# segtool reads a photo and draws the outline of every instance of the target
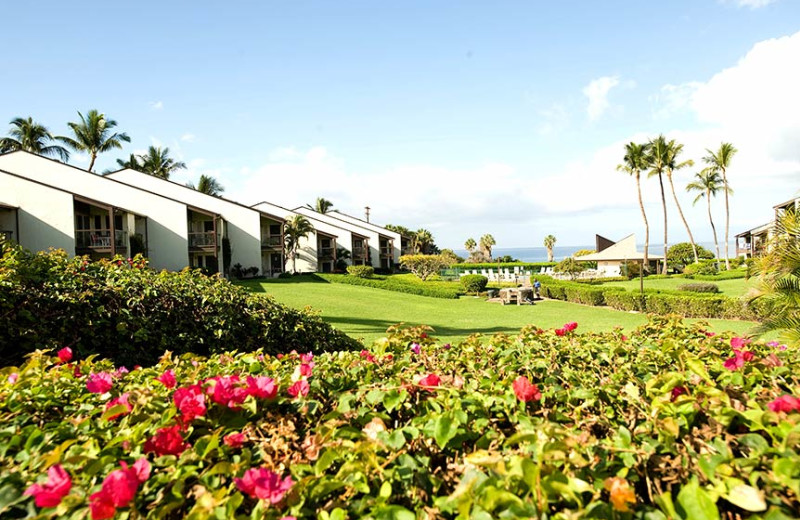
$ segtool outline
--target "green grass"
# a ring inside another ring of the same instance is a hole
[[[723,295],[731,297],[739,297],[745,295],[755,283],[755,277],[748,280],[743,279],[745,278],[714,281],[699,280],[695,280],[687,278],[677,277],[673,278],[653,279],[644,278],[644,289],[677,290],[680,285],[692,283],[712,283],[717,285]],[[623,287],[628,290],[634,291],[638,291],[640,287],[640,282],[638,278],[627,281],[604,282],[603,286],[614,286]]]
[[[646,322],[646,316],[600,307],[592,307],[554,300],[541,301],[532,306],[501,305],[487,302],[481,298],[467,297],[451,300],[412,295],[365,287],[328,283],[321,279],[302,276],[284,280],[250,281],[240,283],[257,293],[269,294],[281,303],[298,308],[309,306],[319,311],[324,320],[352,337],[361,339],[367,344],[383,336],[388,327],[401,322],[411,325],[426,324],[436,329],[434,335],[444,342],[458,342],[473,333],[492,334],[498,332],[513,334],[525,325],[534,324],[543,328],[561,327],[565,322],[578,321],[580,331],[610,331],[617,325],[630,330]],[[742,335],[755,325],[751,322],[724,320],[688,320],[710,322],[710,329],[717,332],[729,330]]]

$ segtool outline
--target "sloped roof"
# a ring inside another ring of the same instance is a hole
[[[644,253],[636,250],[635,234],[631,234],[615,243],[596,253],[578,257],[579,261],[613,261],[640,260],[644,260]],[[664,256],[655,254],[648,254],[648,259],[657,260],[663,260]]]

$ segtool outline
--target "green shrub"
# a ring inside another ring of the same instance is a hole
[[[691,279],[707,281],[717,281],[746,278],[747,273],[745,269],[735,269],[729,271],[723,270],[711,275],[697,274],[690,276]]]
[[[396,275],[376,277],[370,279],[358,278],[351,276],[326,273],[317,273],[313,275],[332,283],[336,283],[377,288],[402,293],[446,299],[455,299],[464,293],[461,284],[456,282],[437,282],[421,281],[414,275]],[[410,281],[406,277],[411,277],[416,283]]]
[[[467,293],[477,293],[481,292],[485,290],[488,283],[488,278],[482,275],[465,275],[461,277],[460,281],[462,285]]]
[[[431,276],[438,274],[439,271],[448,267],[451,265],[451,260],[441,255],[415,254],[413,255],[404,255],[399,258],[401,267],[410,271],[424,281]]]
[[[687,276],[702,275],[715,275],[719,272],[715,260],[710,261],[705,260],[699,262],[686,265],[682,272]]]
[[[680,291],[696,292],[703,293],[719,293],[720,291],[719,287],[715,284],[711,283],[688,283],[686,284],[679,285],[677,289]]]
[[[641,263],[633,261],[627,261],[622,263],[621,269],[622,275],[629,279],[637,278],[640,276],[642,269]]]
[[[363,278],[368,279],[374,277],[374,268],[370,266],[362,265],[352,265],[347,267],[347,273],[352,276],[359,278]]]
[[[267,297],[255,295],[216,276],[208,278],[198,270],[186,270],[179,272],[155,271],[146,267],[146,261],[139,257],[127,260],[120,257],[91,263],[84,257],[69,259],[64,251],[34,254],[17,247],[4,247],[0,259],[0,353],[0,365],[20,362],[26,354],[38,349],[71,346],[81,357],[96,354],[129,366],[153,364],[167,349],[177,354],[188,352],[205,355],[233,348],[245,351],[261,348],[270,353],[286,352],[298,348],[313,348],[318,351],[358,349],[360,344],[308,312],[288,308]]]
[[[682,242],[670,246],[667,251],[667,264],[670,269],[681,270],[685,267],[694,263],[694,252],[691,243],[686,242]],[[695,244],[698,258],[702,261],[704,259],[713,259],[715,254],[699,245]]]

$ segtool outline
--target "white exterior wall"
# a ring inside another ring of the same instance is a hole
[[[17,206],[18,232],[14,237],[21,246],[33,251],[44,251],[52,247],[66,250],[73,257],[75,253],[75,242],[74,233],[75,225],[73,196],[68,193],[0,172],[0,202],[12,206]]]
[[[326,214],[322,214],[307,208],[300,207],[293,210],[307,217],[315,219],[311,222],[319,221],[338,228],[346,230],[348,235],[347,237],[339,237],[337,244],[351,251],[352,245],[352,233],[368,237],[368,243],[370,252],[371,266],[380,269],[379,233],[371,229],[359,226],[338,218]],[[346,244],[342,242],[346,240]]]
[[[245,268],[254,266],[261,268],[261,234],[260,213],[250,208],[216,197],[204,194],[185,186],[151,176],[134,170],[127,169],[109,174],[108,177],[117,181],[161,194],[191,206],[221,215],[227,224],[226,230],[231,246],[231,266],[224,266],[225,270],[238,263]],[[187,219],[184,214],[182,221],[185,230]],[[219,264],[222,265],[222,257]]]
[[[621,275],[621,262],[617,261],[598,261],[597,271],[605,277],[616,277]]]
[[[16,152],[0,156],[0,169],[107,204],[129,210],[148,217],[147,234],[148,257],[153,268],[160,269],[179,270],[189,265],[186,220],[186,205],[96,174],[49,159],[23,152]],[[52,214],[50,224],[62,229],[69,227],[74,236],[74,221],[72,206],[69,213]],[[74,243],[69,253],[74,255]]]
[[[370,229],[393,239],[393,261],[395,265],[399,265],[399,259],[402,253],[401,246],[402,237],[399,233],[389,230],[381,226],[376,225],[337,211],[333,211],[333,216],[350,223]]]

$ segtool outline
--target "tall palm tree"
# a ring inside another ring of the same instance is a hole
[[[333,209],[333,203],[325,198],[319,197],[316,200],[314,205],[308,204],[305,206],[319,213],[325,214]]]
[[[433,236],[430,231],[422,228],[417,230],[413,238],[414,240],[414,248],[417,253],[422,254],[428,254],[429,249],[434,241]]]
[[[189,182],[185,185],[188,187],[196,190],[202,193],[220,198],[221,193],[225,191],[224,187],[212,176],[202,174],[196,187],[193,183]]]
[[[306,238],[309,233],[313,233],[315,230],[313,226],[307,218],[301,215],[296,214],[287,220],[284,226],[284,237],[286,254],[292,261],[292,272],[296,274],[296,258],[301,239]]]
[[[481,250],[485,255],[487,260],[491,262],[492,254],[492,247],[497,244],[494,238],[491,234],[484,234],[479,240],[479,245]]]
[[[477,246],[477,245],[474,239],[470,237],[465,241],[464,246],[467,251],[468,252],[470,257],[472,256],[474,251]]]
[[[720,252],[716,230],[711,211],[711,198],[724,189],[729,191],[731,189],[724,185],[722,178],[719,172],[712,167],[708,167],[695,174],[695,181],[688,184],[686,188],[687,192],[697,191],[698,193],[692,204],[695,204],[701,199],[705,197],[707,201],[707,207],[708,215],[714,239],[717,259],[720,260]]]
[[[122,149],[122,142],[130,142],[130,138],[124,133],[112,133],[112,129],[117,126],[117,121],[110,119],[106,119],[104,115],[93,109],[88,111],[85,117],[79,111],[80,122],[71,122],[67,123],[74,134],[74,138],[60,136],[55,138],[75,150],[88,153],[91,157],[88,171],[92,171],[98,154],[114,149]]]
[[[623,163],[616,166],[617,171],[624,172],[635,177],[637,188],[638,199],[645,226],[645,239],[643,263],[646,269],[649,268],[649,259],[648,255],[649,245],[649,225],[643,203],[640,178],[642,170],[648,169],[647,155],[649,144],[639,144],[632,142],[625,145],[625,155],[623,158]]]
[[[650,169],[648,172],[648,177],[656,175],[658,176],[660,188],[663,212],[664,228],[664,260],[662,273],[667,275],[667,265],[668,239],[667,210],[663,180],[664,171],[666,170],[670,155],[669,150],[668,143],[663,135],[659,136],[649,141],[648,145],[647,162]]]
[[[716,153],[706,148],[708,155],[703,157],[703,161],[720,172],[722,174],[723,182],[726,188],[725,192],[725,207],[726,213],[725,236],[725,258],[726,270],[730,270],[729,253],[728,249],[729,239],[729,194],[729,185],[726,173],[729,167],[733,157],[738,151],[732,144],[723,142]]]
[[[548,256],[548,262],[553,262],[554,258],[553,249],[555,245],[557,240],[554,235],[550,234],[544,238],[543,245],[547,248]]]
[[[62,146],[48,144],[56,139],[45,126],[35,122],[31,117],[25,119],[18,117],[13,119],[8,123],[13,126],[9,132],[9,137],[0,139],[0,153],[4,153],[19,150],[27,151],[33,153],[44,156],[58,156],[63,161],[69,160],[69,152]]]
[[[122,168],[135,170],[138,171],[142,171],[142,166],[139,158],[140,157],[134,154],[132,152],[127,160],[120,159],[116,159],[117,164]]]
[[[697,252],[697,248],[691,231],[683,212],[675,191],[673,180],[673,173],[677,170],[694,165],[694,161],[690,159],[682,162],[678,162],[678,156],[682,153],[684,145],[678,143],[674,140],[668,141],[668,153],[665,172],[673,195],[673,198],[690,240],[695,264],[699,261]]]
[[[138,155],[141,162],[141,171],[150,175],[167,180],[174,171],[181,169],[186,169],[186,164],[175,160],[169,157],[169,150],[167,146],[163,148],[159,147],[150,146],[146,154]]]

